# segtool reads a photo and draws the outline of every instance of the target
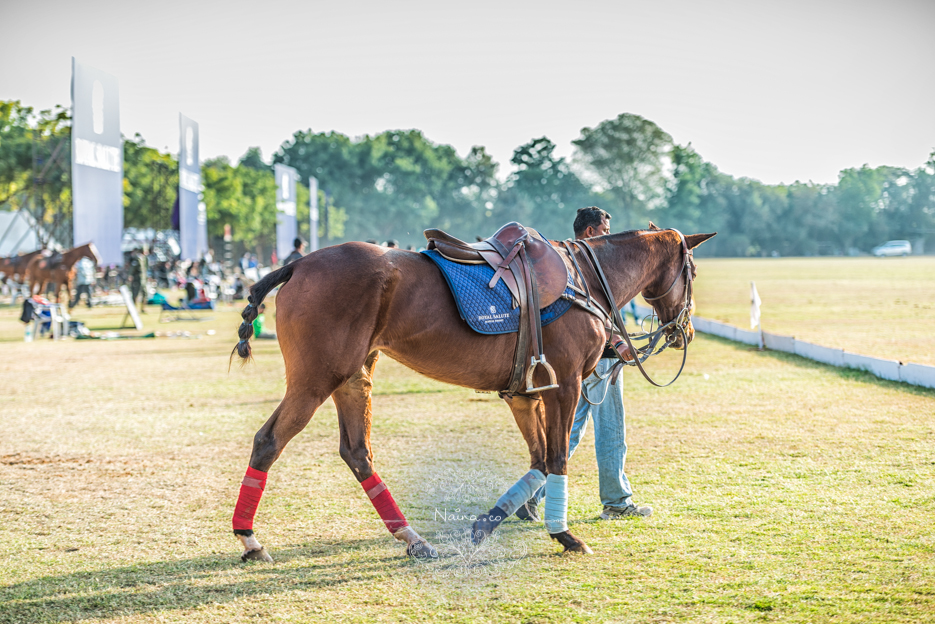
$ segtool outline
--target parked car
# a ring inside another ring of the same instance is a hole
[[[872,250],[872,254],[877,257],[898,256],[907,256],[911,254],[912,250],[910,242],[906,240],[892,240],[876,247]]]

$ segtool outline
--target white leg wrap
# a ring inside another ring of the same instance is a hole
[[[504,511],[507,518],[511,515],[522,505],[546,482],[546,478],[541,471],[534,469],[528,472],[503,495],[502,495],[495,505]]]
[[[544,522],[547,530],[551,535],[567,531],[568,479],[567,475],[549,474],[546,481],[546,494],[544,516]]]

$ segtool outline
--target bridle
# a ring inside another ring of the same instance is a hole
[[[684,275],[683,298],[682,307],[674,319],[652,330],[653,320],[649,331],[630,335],[627,331],[603,269],[591,245],[585,239],[562,241],[585,288],[586,301],[572,299],[577,304],[605,321],[605,326],[624,338],[633,357],[629,362],[616,353],[623,365],[636,366],[647,380],[656,387],[670,386],[680,375],[686,363],[688,342],[687,329],[690,322],[694,272],[693,253],[688,247],[685,236],[678,229],[668,228],[679,236],[682,250],[682,266],[670,285],[663,294],[653,297],[642,296],[646,302],[656,301],[669,295]],[[659,384],[644,370],[643,363],[651,356],[659,354],[674,343],[678,335],[682,336],[683,355],[680,367],[673,379],[664,384]],[[609,313],[592,299],[589,286],[575,256],[573,248],[578,248],[595,273],[604,295],[610,307]],[[632,339],[648,341],[639,350],[633,345]],[[653,305],[655,318],[659,316]]]

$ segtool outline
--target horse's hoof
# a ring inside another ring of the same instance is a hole
[[[408,544],[407,547],[406,552],[409,557],[420,559],[438,559],[439,555],[436,549],[425,540]]]
[[[506,515],[499,507],[494,507],[491,511],[478,517],[473,524],[471,533],[472,543],[476,546],[480,544],[493,533],[494,529],[505,519]]]
[[[564,548],[563,553],[573,552],[585,554],[593,554],[593,551],[582,541],[575,537],[570,532],[566,531],[560,533],[550,534],[551,538],[559,542]]]
[[[266,550],[264,546],[257,550],[250,550],[246,551],[245,550],[240,559],[244,562],[252,560],[267,562],[273,562],[272,558]]]
[[[565,547],[563,553],[574,552],[583,554],[592,555],[593,553],[592,549],[585,543],[581,542],[581,544],[570,547]]]
[[[489,533],[483,529],[479,528],[480,524],[480,521],[475,521],[472,526],[471,534],[471,538],[472,544],[476,546],[482,543]]]

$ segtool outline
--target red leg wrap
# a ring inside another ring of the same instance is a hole
[[[234,512],[232,522],[234,530],[252,530],[254,517],[265,487],[268,474],[248,467],[244,478],[242,482],[238,499]]]
[[[378,475],[375,473],[361,484],[379,515],[392,535],[402,528],[409,525],[389,491]]]

